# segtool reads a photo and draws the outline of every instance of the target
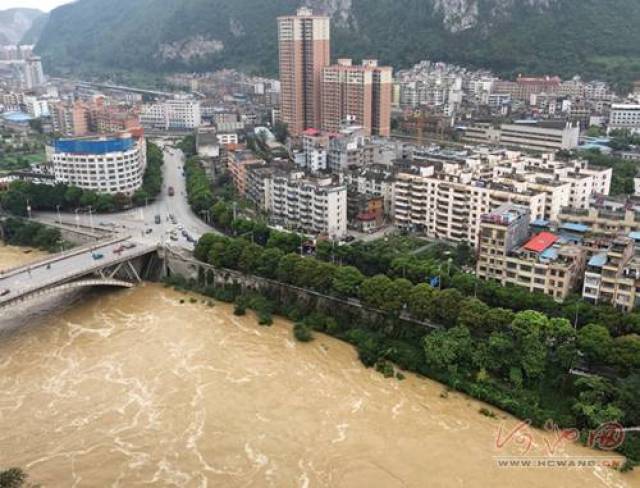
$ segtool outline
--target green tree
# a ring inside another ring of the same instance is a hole
[[[257,269],[257,273],[261,276],[272,279],[277,277],[278,270],[280,265],[280,262],[284,256],[284,254],[280,249],[274,248],[269,249],[265,249],[261,255],[256,267]]]
[[[578,392],[577,399],[572,408],[577,417],[580,427],[597,428],[606,422],[615,421],[621,421],[624,416],[624,412],[613,403],[615,399],[615,389],[611,383],[603,378],[602,377],[588,377],[580,378],[575,382],[575,386]]]
[[[296,271],[298,267],[298,264],[303,258],[296,254],[291,253],[284,256],[280,261],[276,276],[278,280],[283,282],[292,284],[296,282]]]
[[[636,334],[629,334],[615,339],[613,346],[614,356],[617,360],[618,364],[627,371],[640,368],[640,336]]]
[[[432,314],[431,318],[437,323],[444,325],[448,327],[453,327],[457,322],[461,304],[463,300],[463,296],[458,290],[452,289],[446,289],[446,290],[434,292]]]
[[[457,326],[445,331],[441,330],[435,331],[424,338],[424,345],[425,355],[427,363],[439,370],[447,371],[457,370],[459,366],[470,360],[472,348],[472,341],[470,331],[465,327]]]
[[[212,218],[215,224],[222,229],[230,229],[233,221],[233,211],[228,204],[223,201],[219,201],[214,205],[212,206],[211,211]]]
[[[359,289],[365,278],[363,274],[356,268],[352,266],[341,266],[337,268],[332,282],[333,289],[338,295],[348,297],[358,297]]]
[[[0,471],[0,488],[23,488],[26,484],[28,476],[26,474],[22,469],[18,468],[11,468],[7,470]]]
[[[98,200],[98,194],[93,191],[84,191],[81,196],[79,204],[83,207],[88,207],[90,206],[95,208]]]
[[[151,200],[151,197],[148,191],[143,188],[139,188],[141,189],[136,190],[133,195],[133,201],[134,205],[139,206],[145,205],[147,202]]]
[[[497,308],[490,308],[485,316],[485,327],[488,332],[505,330],[513,321],[516,315],[511,310],[495,307]]]
[[[95,205],[95,210],[100,213],[104,213],[113,212],[116,210],[116,204],[114,196],[107,194],[100,194],[97,199]]]
[[[360,288],[360,296],[365,304],[371,307],[383,310],[385,309],[386,299],[389,295],[389,291],[392,285],[392,280],[385,275],[378,275],[364,280]]]
[[[425,320],[432,316],[434,289],[426,284],[422,283],[414,287],[410,293],[408,299],[408,306],[410,314],[415,318],[419,320]]]
[[[198,260],[206,262],[208,258],[210,250],[214,243],[219,242],[219,237],[212,233],[206,233],[199,239],[195,247],[194,253],[194,257]]]
[[[28,203],[28,197],[23,193],[19,191],[14,190],[10,190],[5,192],[2,196],[2,208],[13,215],[26,217],[28,213],[27,209]]]
[[[408,301],[410,293],[411,293],[413,286],[411,282],[403,278],[399,278],[392,281],[384,294],[384,302],[382,306],[383,310],[397,314],[401,312]]]
[[[597,324],[588,324],[578,332],[578,348],[584,354],[586,359],[591,363],[606,363],[611,361],[611,355],[613,348],[613,342],[609,330],[604,326]]]
[[[261,247],[256,244],[250,243],[245,246],[240,255],[239,259],[237,263],[237,268],[244,273],[252,274],[256,272],[256,268],[260,260],[263,251]]]
[[[83,194],[83,190],[78,187],[74,186],[70,186],[66,191],[64,197],[66,203],[69,207],[73,208],[77,208],[80,204],[80,200]]]
[[[466,327],[473,331],[482,332],[486,332],[486,317],[489,311],[489,307],[481,301],[475,298],[463,299],[458,317],[458,325]]]

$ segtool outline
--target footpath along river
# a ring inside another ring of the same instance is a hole
[[[278,319],[270,328],[258,327],[254,316],[235,317],[229,304],[190,303],[188,297],[156,284],[146,284],[133,290],[88,293],[29,304],[0,315],[0,467],[21,466],[43,487],[120,487],[145,486],[212,487],[522,487],[533,488],[640,487],[639,474],[622,475],[606,467],[576,468],[498,468],[495,456],[516,455],[517,445],[496,449],[497,427],[513,428],[518,420],[499,412],[496,420],[479,414],[482,403],[452,392],[443,398],[443,385],[409,374],[404,382],[387,378],[361,365],[352,346],[319,334],[311,344],[295,343],[289,322]],[[0,248],[0,269],[39,256],[8,247]],[[562,450],[562,456],[586,457],[604,454],[571,444]],[[543,455],[544,435],[536,430],[533,455]]]

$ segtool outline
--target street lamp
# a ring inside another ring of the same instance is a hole
[[[92,228],[94,227],[93,222],[92,206],[91,205],[88,207],[89,213],[90,227]]]
[[[56,205],[57,214],[58,220],[58,224],[60,224],[62,223],[61,218],[60,207],[61,209],[60,205]]]
[[[31,219],[32,215],[31,214],[31,205],[30,200],[27,200],[27,205],[26,210],[27,208],[28,219]]]
[[[76,225],[76,229],[79,230],[79,219],[80,221],[79,214],[79,210],[81,209],[76,208],[75,211],[75,217]]]

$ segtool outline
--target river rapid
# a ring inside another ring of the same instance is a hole
[[[443,394],[443,385],[409,374],[405,380],[386,379],[361,365],[352,346],[319,334],[311,344],[295,343],[289,322],[277,319],[272,327],[259,327],[253,315],[235,317],[229,304],[191,303],[188,296],[152,283],[131,290],[94,292],[34,302],[0,315],[0,467],[21,466],[43,487],[119,487],[142,486],[213,487],[567,487],[640,487],[638,474],[622,475],[608,468],[498,468],[495,456],[519,454],[517,445],[496,448],[497,427],[513,428],[518,420],[497,411],[498,419],[478,414],[483,404],[458,393]],[[0,248],[0,268],[37,257],[12,248]],[[570,444],[560,451],[561,456],[590,456],[603,454]],[[535,432],[534,456],[544,443],[543,433]]]

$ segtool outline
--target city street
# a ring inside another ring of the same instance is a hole
[[[157,140],[157,144],[164,150],[163,182],[163,190],[156,200],[147,206],[112,214],[73,214],[65,213],[61,214],[63,224],[96,227],[111,228],[116,232],[131,235],[134,239],[152,244],[160,244],[167,243],[191,250],[194,246],[183,236],[178,227],[182,226],[190,236],[197,240],[206,232],[217,232],[194,214],[188,204],[186,190],[186,181],[182,174],[184,159],[183,151],[171,148],[169,143]],[[35,219],[44,223],[58,221],[58,215],[54,212],[41,212],[33,214]],[[178,237],[178,241],[170,241],[170,235],[174,230]],[[169,187],[174,187],[175,195],[170,197],[167,191]],[[160,215],[161,221],[160,225],[155,223],[155,215]],[[171,223],[169,215],[175,216],[176,224]]]

